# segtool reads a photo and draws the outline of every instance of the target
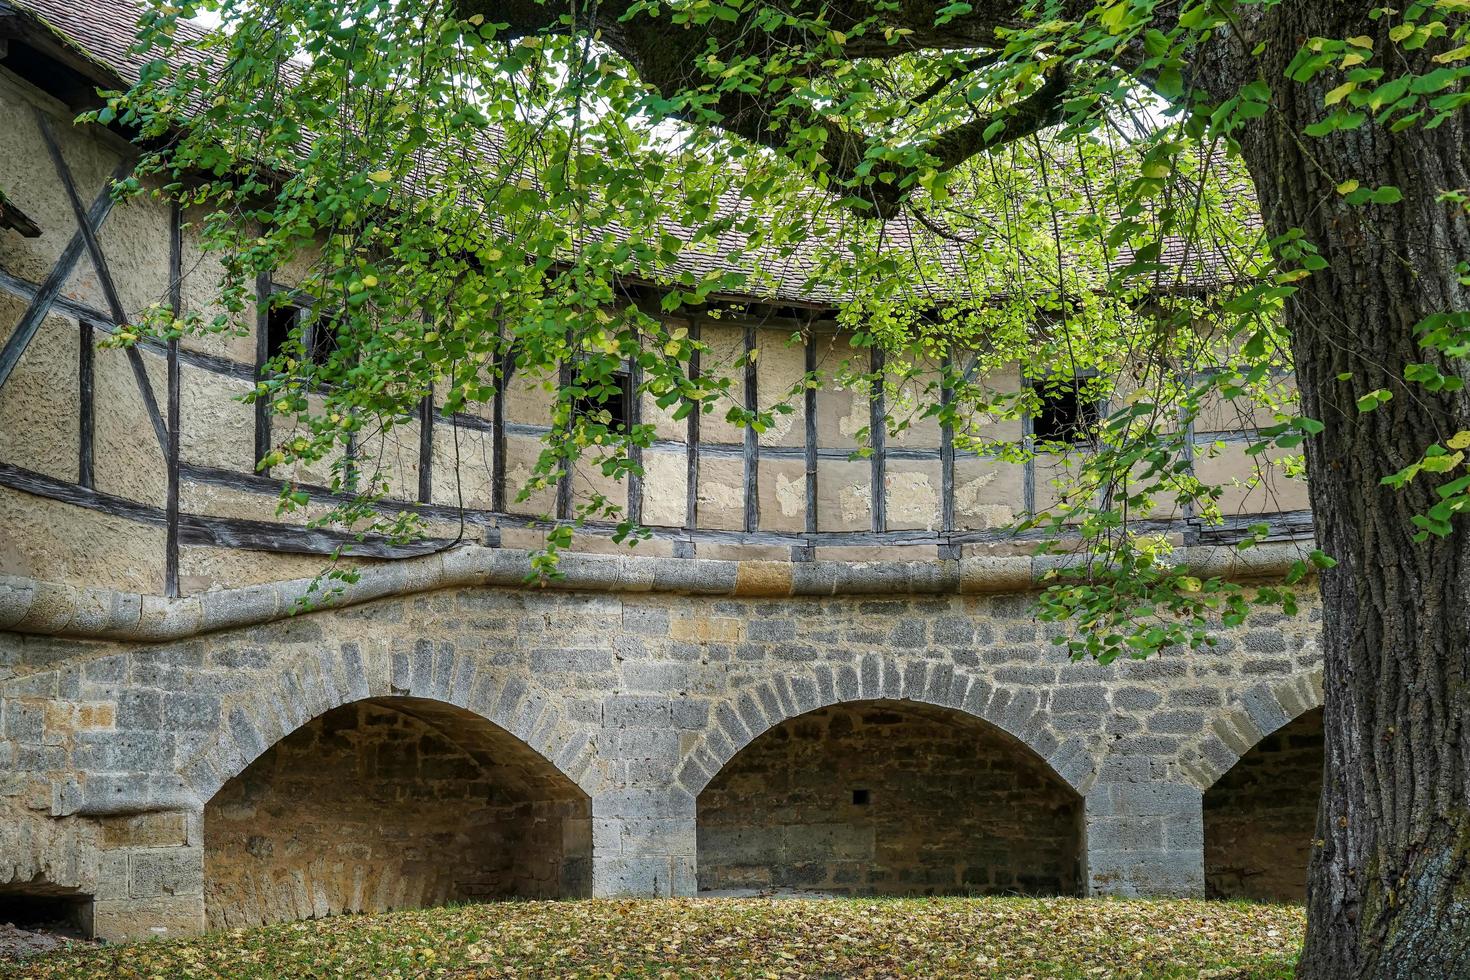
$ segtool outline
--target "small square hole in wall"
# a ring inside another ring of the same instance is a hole
[[[866,789],[854,789],[852,792],[852,805],[863,806],[869,805],[871,798],[870,790]]]

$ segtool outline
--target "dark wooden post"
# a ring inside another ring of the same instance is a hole
[[[170,597],[180,597],[179,568],[180,463],[181,383],[179,356],[179,338],[170,337],[167,348],[167,473],[165,568],[165,594]],[[170,207],[169,291],[171,313],[176,322],[182,315],[182,207],[175,200]]]

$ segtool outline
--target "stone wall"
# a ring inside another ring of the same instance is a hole
[[[1324,765],[1322,712],[1320,708],[1300,717],[1260,742],[1206,792],[1204,799],[1205,877],[1207,894],[1212,897],[1266,901],[1299,902],[1305,899],[1307,870],[1314,838]]]
[[[485,584],[432,589],[436,568],[456,567],[457,581],[515,580],[526,556],[467,547],[442,557],[397,566],[391,581],[365,575],[360,603],[294,616],[277,593],[217,593],[165,607],[119,594],[0,590],[12,620],[62,632],[143,624],[161,638],[148,642],[0,633],[0,761],[0,887],[68,889],[97,897],[98,933],[111,937],[203,926],[205,804],[284,738],[333,709],[372,697],[457,713],[456,745],[513,746],[587,795],[592,819],[591,891],[599,895],[693,894],[697,888],[697,799],[743,749],[767,731],[818,709],[856,702],[902,702],[976,720],[1014,740],[1084,801],[1085,893],[1192,896],[1204,893],[1203,792],[1264,737],[1321,702],[1315,600],[1305,592],[1299,617],[1254,620],[1248,630],[1225,630],[1211,652],[1171,653],[1143,662],[1073,663],[1058,654],[1026,594],[776,595],[794,587],[789,565],[674,559],[568,559],[567,578],[548,590]],[[941,567],[868,568],[864,588],[958,588],[969,572],[947,580]],[[814,563],[805,588],[843,591],[843,567]],[[1051,866],[1032,870],[1036,881],[1057,876]],[[247,625],[193,631],[243,617]]]
[[[1078,891],[1082,800],[1017,741],[958,711],[876,700],[821,709],[784,722],[761,735],[733,758],[697,798],[699,886],[703,889],[799,889],[844,894],[1073,894]]]
[[[222,788],[204,808],[205,916],[213,929],[348,912],[367,912],[475,899],[576,896],[587,893],[590,883],[590,819],[586,797],[543,760],[527,759],[525,748],[500,732],[488,738],[489,748],[469,748],[485,724],[475,716],[402,701],[358,701],[325,713],[281,740]]]

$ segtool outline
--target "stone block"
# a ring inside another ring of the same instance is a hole
[[[182,847],[188,843],[188,818],[186,814],[175,812],[157,812],[109,818],[102,820],[102,847],[107,848],[163,848]]]
[[[652,897],[671,897],[674,893],[674,861],[668,856],[643,857],[637,856],[620,856],[593,860],[592,895],[599,898]]]
[[[145,939],[156,939],[197,935],[205,930],[204,897],[200,894],[184,896],[163,896],[147,899],[96,900],[93,906],[93,929],[95,937],[112,942]]]
[[[1204,730],[1205,718],[1203,712],[1192,710],[1174,710],[1158,712],[1150,716],[1147,723],[1150,731],[1168,734],[1190,735],[1199,734]]]
[[[536,649],[531,652],[530,669],[535,673],[563,673],[594,674],[612,671],[614,664],[613,656],[610,651],[590,649]]]
[[[700,730],[708,726],[710,711],[709,703],[704,700],[684,697],[673,699],[670,704],[671,722],[676,729]]]
[[[609,728],[665,728],[671,723],[671,698],[646,695],[614,695],[605,700],[603,706],[603,725]]]
[[[163,727],[170,731],[212,731],[218,728],[221,715],[220,698],[214,695],[197,695],[182,693],[167,693],[163,700]]]
[[[1051,710],[1058,712],[1082,712],[1105,713],[1110,709],[1107,689],[1098,683],[1088,685],[1071,685],[1059,687],[1054,690],[1051,697]]]
[[[203,848],[183,847],[165,847],[134,850],[129,853],[129,896],[135,899],[148,899],[163,896],[190,896],[203,894]]]

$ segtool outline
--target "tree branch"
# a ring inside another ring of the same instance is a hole
[[[642,81],[671,101],[709,82],[702,62],[713,48],[727,64],[748,57],[767,58],[774,49],[807,50],[832,42],[797,27],[767,32],[754,24],[756,5],[732,22],[719,20],[688,28],[642,9],[630,14],[635,0],[599,0],[580,25],[566,22],[561,11],[536,0],[453,0],[462,17],[480,13],[489,21],[510,25],[500,35],[509,39],[530,35],[597,32],[600,40],[628,61]],[[960,63],[913,98],[917,105],[936,97],[953,83],[1000,60],[1001,31],[1021,26],[1019,0],[975,1],[972,11],[935,27],[942,3],[935,0],[898,0],[897,4],[867,0],[823,0],[820,22],[838,30],[847,25],[869,25],[840,45],[844,59],[889,59],[923,50],[945,51],[990,49]],[[694,125],[715,125],[750,142],[779,151],[788,150],[789,126],[818,127],[827,134],[821,151],[830,175],[847,184],[864,183],[863,198],[878,217],[893,217],[911,192],[912,166],[896,164],[880,167],[884,180],[859,181],[859,168],[884,137],[853,132],[814,112],[790,105],[771,94],[725,91],[710,104],[679,113]],[[920,147],[940,170],[948,170],[973,157],[1061,122],[1070,75],[1063,69],[1050,75],[1042,86],[1021,101],[932,136]],[[901,30],[902,44],[891,43],[875,25]],[[1093,0],[1066,0],[1081,17]],[[789,125],[778,129],[772,120],[783,117]]]

